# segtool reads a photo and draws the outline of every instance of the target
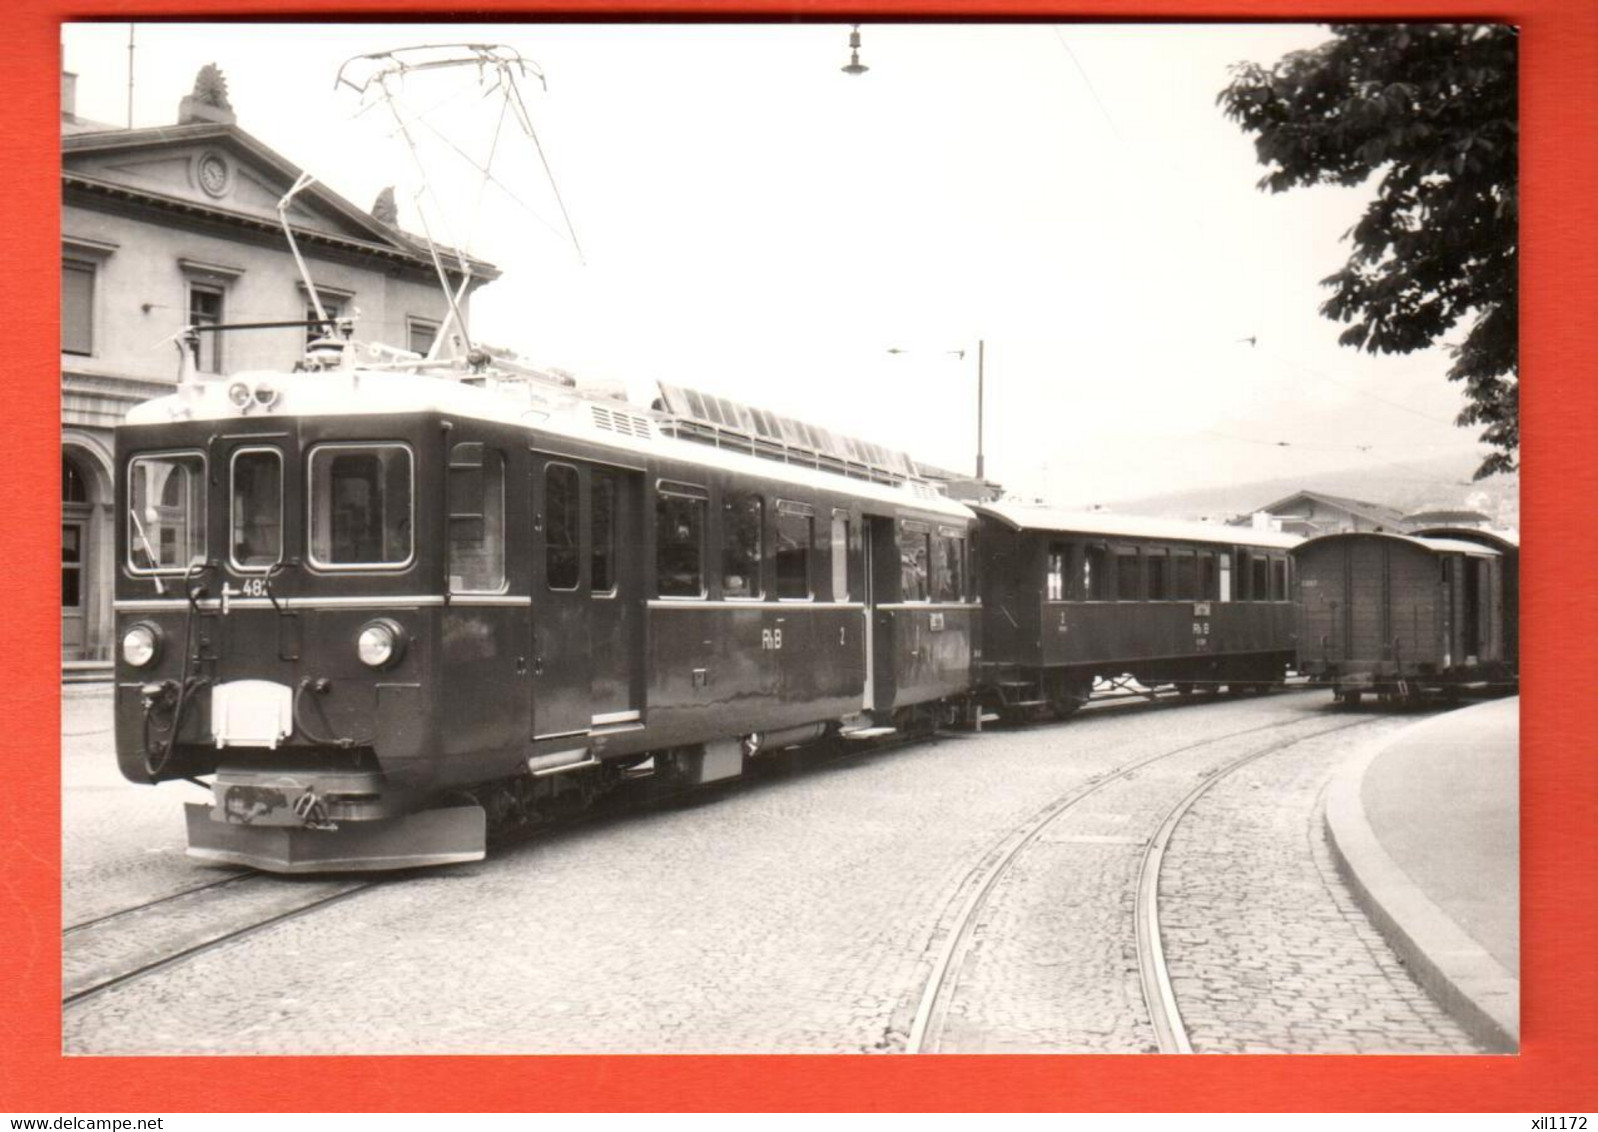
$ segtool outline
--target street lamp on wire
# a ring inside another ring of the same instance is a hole
[[[979,339],[977,354],[977,417],[975,479],[984,480],[984,405],[985,383],[985,339]],[[943,350],[944,355],[955,356],[962,362],[967,352],[965,348]],[[891,347],[886,351],[891,355],[904,355],[913,351],[898,347]]]

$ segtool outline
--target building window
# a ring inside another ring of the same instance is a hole
[[[776,594],[779,599],[800,600],[812,597],[810,582],[810,562],[814,539],[814,515],[810,507],[801,504],[778,502],[776,521]]]
[[[731,599],[754,599],[762,596],[761,573],[763,514],[763,499],[758,494],[728,491],[723,496],[722,521],[722,581],[723,597]]]
[[[656,501],[657,594],[662,597],[703,597],[703,551],[708,497],[702,487],[661,482]]]
[[[573,590],[579,585],[579,476],[576,468],[569,465],[551,464],[545,469],[545,512],[544,517],[546,583],[551,590]]]
[[[223,292],[220,287],[192,283],[189,288],[188,325],[198,328],[215,327],[223,322]],[[221,334],[203,330],[195,336],[192,347],[194,364],[198,371],[206,373],[222,373],[222,351]]]
[[[93,264],[64,259],[62,266],[62,295],[61,308],[62,352],[77,355],[92,355],[94,346],[93,318],[96,269]]]
[[[462,442],[452,449],[448,470],[448,521],[450,590],[457,592],[501,592],[505,587],[505,479],[503,454],[478,442]]]
[[[429,356],[437,339],[440,327],[438,323],[413,317],[409,317],[407,321],[408,349],[424,357]]]
[[[82,474],[77,467],[70,459],[62,457],[62,502],[85,504],[89,502],[87,484]]]
[[[310,556],[313,566],[349,568],[395,568],[411,562],[413,543],[413,479],[410,449],[398,444],[323,446],[313,450],[310,459]]]

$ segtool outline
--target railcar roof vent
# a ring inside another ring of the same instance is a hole
[[[872,442],[836,434],[824,428],[708,393],[660,382],[660,406],[669,417],[660,426],[672,436],[788,463],[810,466],[861,479],[890,484],[924,481],[915,463],[907,454],[887,449]]]
[[[622,435],[647,440],[653,436],[649,418],[608,405],[590,404],[591,419],[596,427]]]

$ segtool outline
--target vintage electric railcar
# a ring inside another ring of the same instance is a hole
[[[626,775],[652,772],[698,783],[739,775],[749,757],[839,731],[860,736],[931,719],[968,689],[980,613],[970,579],[971,513],[916,479],[904,457],[715,399],[678,418],[527,377],[361,368],[349,343],[341,360],[322,370],[181,381],[177,393],[136,408],[118,433],[116,749],[124,776],[139,783],[211,775],[212,802],[187,807],[191,854],[278,871],[392,868],[481,858],[488,828],[581,805]]]
[[[1173,684],[1184,694],[1197,687],[1257,690],[1281,681],[1295,654],[1295,612],[1291,599],[1291,548],[1301,540],[1274,532],[1003,504],[975,505],[980,520],[978,565],[983,611],[983,639],[977,679],[991,703],[1012,716],[1047,711],[1064,718],[1087,700],[1095,679],[1130,675],[1144,685]]]
[[[1430,697],[1455,698],[1465,687],[1500,685],[1508,681],[1506,626],[1515,620],[1515,610],[1505,602],[1504,554],[1486,540],[1405,535],[1373,532],[1350,532],[1313,537],[1295,549],[1301,622],[1298,668],[1316,680],[1331,684],[1337,701],[1355,705],[1372,693],[1387,701],[1411,702]]]

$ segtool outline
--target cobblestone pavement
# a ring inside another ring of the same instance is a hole
[[[123,778],[116,764],[112,726],[112,693],[109,685],[71,686],[64,692],[62,706],[62,857],[63,863],[62,926],[78,923],[238,871],[201,867],[185,856],[186,838],[182,802],[203,800],[204,795],[190,783],[165,783],[157,787],[137,786]]]
[[[1261,760],[1224,779],[1199,800],[1175,832],[1161,878],[1162,927],[1168,968],[1195,1052],[1479,1053],[1475,1043],[1417,984],[1352,899],[1331,858],[1322,820],[1325,788],[1333,772],[1349,753],[1343,736],[1328,736]],[[1356,731],[1366,741],[1378,741],[1414,720],[1402,716],[1382,719]]]
[[[64,1015],[64,1046],[72,1053],[866,1052],[902,1049],[952,895],[981,856],[1043,805],[1088,779],[1143,756],[1278,721],[1326,719],[1322,696],[1286,695],[1188,706],[1095,708],[1069,724],[982,734],[860,754],[792,776],[770,776],[640,814],[578,826],[505,851],[485,862],[407,877],[236,941],[86,1001]],[[68,786],[69,811],[100,814],[119,850],[81,833],[67,835],[69,885],[78,911],[114,899],[90,888],[103,879],[124,896],[143,886],[172,891],[220,874],[166,859],[169,845],[181,852],[180,798],[126,784],[108,801]],[[1125,1020],[1138,1015],[1134,972],[1130,985],[1118,975],[1083,1028],[1103,1030],[1122,1048],[1140,1049],[1145,1041]],[[1062,856],[1112,858],[1131,849],[1113,839],[1130,835],[1107,813],[1100,828],[1072,827],[1073,836],[1109,838],[1050,845]],[[1129,925],[1131,889],[1108,870],[1090,868],[1092,883],[1055,894],[1066,907],[1126,901]],[[1116,967],[1118,944],[1099,940],[1098,960],[1058,971],[1064,980]]]

